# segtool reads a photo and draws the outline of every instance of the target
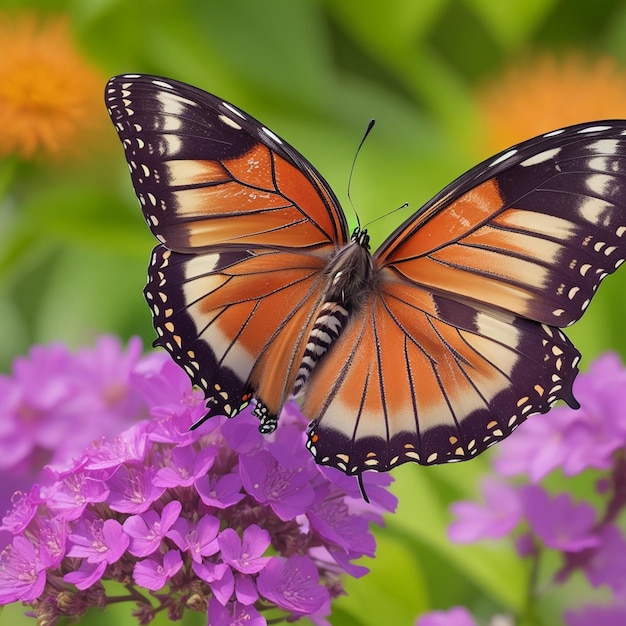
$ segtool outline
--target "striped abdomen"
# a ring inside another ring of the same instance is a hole
[[[293,391],[294,396],[300,395],[316,365],[329,349],[339,336],[348,319],[349,311],[337,302],[326,302],[322,307],[309,336],[304,355],[295,380]]]

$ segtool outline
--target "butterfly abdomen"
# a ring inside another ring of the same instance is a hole
[[[297,374],[292,394],[297,397],[302,391],[316,365],[320,361],[340,335],[349,317],[349,311],[339,302],[325,302],[322,307],[310,333],[306,346],[304,355]]]

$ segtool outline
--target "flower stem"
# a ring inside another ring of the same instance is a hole
[[[535,548],[531,556],[531,568],[529,577],[525,607],[522,617],[520,621],[520,626],[542,626],[544,622],[539,615],[536,609],[537,605],[537,601],[541,594],[539,587],[539,576],[542,553],[541,546],[535,543]]]

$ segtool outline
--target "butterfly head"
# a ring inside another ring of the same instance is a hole
[[[367,229],[362,229],[358,227],[354,229],[354,230],[351,236],[351,241],[357,244],[363,248],[367,251],[370,251],[370,237],[368,233]]]

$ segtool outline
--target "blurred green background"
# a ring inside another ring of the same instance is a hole
[[[0,11],[20,13],[28,9],[41,16],[66,15],[81,54],[102,74],[102,89],[108,76],[128,72],[154,73],[191,83],[239,105],[298,148],[326,176],[354,222],[345,192],[355,150],[370,117],[378,122],[359,156],[352,183],[352,200],[364,223],[409,201],[412,212],[453,178],[487,156],[484,138],[490,124],[480,94],[499,85],[508,68],[522,66],[531,77],[533,56],[547,53],[558,59],[574,51],[587,60],[610,56],[623,76],[626,66],[626,3],[614,0],[575,3],[564,0],[292,0],[216,0],[113,0],[1,1]],[[65,162],[8,158],[0,162],[0,360],[3,372],[9,371],[12,358],[36,342],[63,341],[77,347],[103,332],[142,336],[148,347],[154,335],[142,293],[152,241],[136,202],[121,149],[102,104],[99,137],[80,158]],[[518,624],[559,624],[559,607],[577,605],[581,592],[576,581],[561,593],[545,597],[536,616],[525,610],[528,572],[508,543],[465,547],[450,545],[445,536],[450,501],[475,496],[479,477],[489,469],[486,454],[472,463],[428,469],[406,466],[395,472],[400,508],[378,535],[379,551],[366,578],[346,582],[350,594],[333,604],[333,625],[411,624],[424,611],[463,603],[484,620],[493,613],[518,614]],[[599,353],[611,348],[625,355],[626,272],[606,282],[585,317],[568,333],[584,354],[583,368]],[[88,619],[90,624],[134,623],[127,606]],[[378,221],[372,230],[377,244],[408,214],[405,210]],[[532,117],[541,113],[522,83],[510,97]],[[566,121],[573,99],[558,96],[556,106]],[[22,608],[9,607],[0,620],[17,620]],[[622,111],[612,115],[626,118],[626,88]],[[578,83],[582,95],[586,90],[584,72]],[[505,121],[509,114],[504,105],[500,114]]]

